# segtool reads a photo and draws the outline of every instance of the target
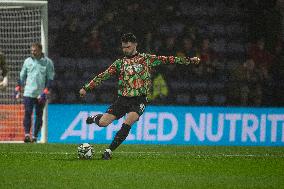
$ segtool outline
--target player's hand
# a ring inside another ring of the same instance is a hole
[[[15,99],[19,99],[21,96],[21,86],[19,85],[18,84],[15,88],[14,95]]]
[[[43,93],[37,97],[38,101],[40,104],[44,104],[46,102],[47,98],[46,94]]]
[[[199,64],[200,62],[200,58],[198,57],[192,57],[194,58],[190,58],[190,62],[194,64]]]
[[[86,94],[86,90],[83,88],[81,88],[79,92],[80,96],[80,97],[84,97]]]
[[[39,98],[37,98],[39,103],[41,104],[45,104],[47,99],[47,95],[49,94],[49,91],[46,87],[43,92],[37,97]]]

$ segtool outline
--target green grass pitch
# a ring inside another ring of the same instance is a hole
[[[90,160],[77,160],[77,145],[71,144],[0,144],[0,188],[3,189],[17,188],[21,189],[30,188],[61,188],[65,189],[94,188],[107,189],[120,188],[127,189],[131,188],[136,189],[143,188],[147,189],[152,188],[159,189],[170,188],[185,189],[194,188],[266,188],[270,189],[275,188],[284,188],[284,147],[221,147],[189,146],[157,145],[121,145],[113,154],[112,160],[108,161],[100,160],[101,152],[107,145],[94,145],[95,153],[94,159]]]

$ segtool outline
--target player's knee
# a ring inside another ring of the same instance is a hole
[[[103,119],[99,120],[100,121],[96,124],[101,127],[105,127],[109,125],[109,122],[105,120],[101,120]]]
[[[107,120],[103,119],[102,118],[103,114],[99,114],[95,116],[94,122],[100,127],[105,127],[109,124]]]
[[[126,124],[131,126],[132,125],[137,121],[139,120],[139,115],[135,112],[131,112],[133,113],[130,113],[124,122]]]

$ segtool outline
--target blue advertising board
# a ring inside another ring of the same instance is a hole
[[[133,126],[124,144],[165,144],[188,145],[216,145],[239,146],[284,146],[284,108],[246,108],[224,107],[202,107],[180,106],[148,106],[146,110],[137,123]],[[110,143],[116,133],[120,128],[123,122],[124,117],[114,122],[107,127],[99,127],[95,124],[88,125],[84,122],[88,116],[104,112],[108,106],[104,105],[49,105],[48,110],[48,143],[80,143],[85,142],[101,144]]]

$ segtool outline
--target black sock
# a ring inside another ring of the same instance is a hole
[[[104,114],[100,114],[96,115],[96,116],[94,120],[95,123],[99,126],[100,126],[99,123],[100,120],[103,115]]]
[[[131,128],[131,126],[127,124],[123,123],[121,128],[116,134],[112,142],[109,147],[110,150],[113,151],[125,140],[128,135]]]

